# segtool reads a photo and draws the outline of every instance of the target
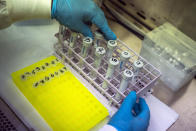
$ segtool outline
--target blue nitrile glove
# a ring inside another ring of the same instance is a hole
[[[91,22],[97,26],[102,32],[107,40],[115,40],[116,38],[116,36],[109,27],[106,19],[103,12],[102,11],[96,4],[93,0],[53,0],[52,8],[52,12],[51,16],[60,22],[60,24],[62,24],[68,27],[73,30],[81,33],[85,36],[88,36],[93,38],[93,35],[88,25],[84,23],[88,22]]]
[[[114,127],[119,131],[146,131],[148,127],[149,123],[150,116],[150,112],[148,106],[143,98],[139,98],[139,103],[136,103],[136,101],[137,97],[135,92],[133,90],[124,100],[120,108],[116,114],[112,117],[108,124],[113,126]]]

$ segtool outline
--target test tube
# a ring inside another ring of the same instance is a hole
[[[70,34],[71,36],[70,32],[71,33],[69,29],[67,28],[69,27],[64,27],[64,33],[63,33],[66,41],[69,41],[70,39]]]
[[[70,43],[69,44],[71,45],[69,45],[72,49],[74,47],[77,39],[78,34],[76,32],[72,32],[70,39]],[[68,52],[69,57],[70,56],[72,55],[72,51],[70,49]]]
[[[119,64],[119,60],[115,58],[114,59],[113,57],[109,59],[109,62],[106,75],[106,79],[111,78],[115,70],[115,69]],[[107,83],[105,80],[102,87],[105,89],[107,88]]]
[[[102,58],[102,57],[106,52],[105,48],[101,47],[97,47],[95,53],[95,64],[94,65],[96,69],[100,66]]]
[[[122,69],[126,62],[130,59],[131,55],[128,51],[124,51],[121,53],[120,60],[120,71]]]
[[[61,46],[63,43],[63,33],[64,27],[65,26],[61,25],[60,24],[59,29],[58,42]]]
[[[96,31],[94,34],[94,38],[93,47],[91,51],[93,57],[95,53],[93,52],[95,52],[97,47],[100,46],[100,43],[102,39],[104,39],[103,35],[100,33]]]
[[[104,39],[103,35],[100,33],[96,31],[94,34],[95,41],[94,39],[95,43],[95,44],[97,47],[100,46],[100,41]]]
[[[117,41],[115,40],[109,40],[107,44],[107,49],[108,47],[106,58],[107,56],[107,59],[111,58],[114,50],[117,46]]]
[[[140,71],[140,68],[141,70],[144,65],[142,61],[138,60],[137,60],[135,61],[134,61],[133,65],[134,75],[137,76],[138,76],[138,75]]]
[[[83,58],[86,58],[88,54],[89,50],[89,48],[92,44],[93,41],[92,38],[88,37],[84,37],[86,38],[83,38],[83,42],[82,46],[81,55]],[[83,63],[84,63],[82,59],[80,59],[79,66],[82,67]]]
[[[112,57],[113,58],[110,58],[108,67],[106,75],[106,78],[110,78],[114,72],[115,68],[118,66],[119,62],[120,61],[116,58]]]
[[[133,83],[137,82],[137,78],[141,69],[142,69],[143,65],[144,65],[142,61],[138,60],[137,60],[135,61],[134,61],[133,65],[134,79],[132,79],[132,83]]]
[[[93,41],[92,38],[89,37],[85,37],[83,40],[83,42],[81,54],[84,59],[88,54],[89,48],[91,46]]]
[[[101,47],[97,47],[95,53],[95,59],[94,66],[97,70],[98,69],[101,63],[102,58],[103,56],[106,52],[105,48]],[[95,77],[95,74],[92,70],[92,77]]]
[[[128,88],[129,82],[132,78],[133,76],[133,72],[131,70],[127,69],[126,68],[123,72],[123,75],[121,76],[123,76],[120,84],[119,91],[123,93],[124,93],[127,88]],[[121,99],[121,95],[117,93],[115,97],[115,99],[119,101]]]

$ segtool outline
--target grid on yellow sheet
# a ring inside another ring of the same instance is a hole
[[[107,116],[108,116],[108,112],[106,108],[89,92],[87,88],[83,86],[77,78],[54,56],[51,56],[38,62],[32,65],[18,71],[12,73],[12,78],[15,83],[19,89],[39,113],[45,120],[54,131],[86,131],[90,129],[102,120]]]

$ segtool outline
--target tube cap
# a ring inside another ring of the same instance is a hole
[[[121,54],[121,60],[123,61],[128,60],[131,56],[131,54],[127,51],[123,51]]]
[[[135,60],[137,61],[134,61],[133,65],[134,71],[136,71],[140,69],[144,66],[143,62],[139,60]]]
[[[116,58],[113,57],[109,59],[109,66],[111,67],[115,67],[119,64],[119,60]]]
[[[130,80],[133,76],[133,72],[131,70],[127,69],[126,68],[123,72],[123,79],[128,80]]]
[[[101,47],[97,47],[96,50],[95,55],[99,57],[99,56],[103,56],[106,52],[105,48]]]
[[[78,33],[73,31],[72,30],[71,36],[73,37],[77,37]]]
[[[117,46],[117,41],[115,40],[109,40],[107,44],[107,47],[112,50]]]
[[[92,43],[93,42],[92,38],[88,37],[84,37],[86,38],[83,38],[83,45],[89,47]]]
[[[98,39],[104,39],[104,36],[100,33],[96,31],[95,33],[94,31],[94,37]]]

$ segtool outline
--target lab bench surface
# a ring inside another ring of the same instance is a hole
[[[160,81],[159,84],[154,88],[154,92],[153,95],[169,106],[173,109],[179,114],[179,118],[178,119],[168,130],[169,131],[195,131],[196,129],[196,124],[195,126],[196,120],[196,94],[195,96],[196,88],[196,79],[193,79],[187,86],[181,89],[177,92],[173,92],[162,83]],[[112,21],[109,21],[109,24],[112,29],[119,38],[120,39],[126,43],[127,45],[138,53],[139,53],[142,45],[142,40],[141,40],[132,33],[120,25]]]
[[[35,24],[31,24],[30,25],[28,21],[28,25],[23,23],[19,23],[12,27],[8,30],[1,30],[0,35],[1,40],[0,42],[1,56],[0,54],[1,72],[0,78],[1,84],[0,93],[3,98],[7,98],[7,92],[5,90],[11,91],[12,88],[7,88],[7,86],[12,87],[13,85],[10,75],[13,72],[27,66],[33,62],[35,62],[39,59],[43,59],[46,54],[53,52],[53,44],[56,40],[53,36],[58,30],[58,25],[50,26],[51,22],[49,23],[40,23],[35,26]],[[193,101],[196,100],[196,96],[193,94],[196,90],[196,80],[193,80],[191,84],[188,87],[184,88],[177,93],[171,93],[167,88],[159,87],[155,88],[154,95],[162,101],[167,104],[175,110],[180,116],[176,123],[168,131],[177,130],[179,131],[184,130],[196,130],[195,124],[196,114],[196,103]],[[141,46],[141,40],[134,35],[118,24],[113,22],[109,22],[111,27],[118,37],[118,38],[128,44],[128,46],[137,52],[140,52]],[[32,115],[27,115],[28,118],[23,120],[28,122],[31,117],[35,121],[37,119]],[[13,101],[12,105],[16,107],[20,108],[21,102],[15,103]],[[27,35],[22,28],[31,29],[31,33],[30,31]],[[28,108],[24,108],[24,112],[28,113],[28,112],[32,111]],[[13,35],[8,40],[7,34],[11,32]],[[39,122],[34,121],[35,126],[39,125]],[[24,64],[19,63],[24,59],[26,60]],[[9,42],[7,41],[11,41],[14,43],[8,44],[4,44]],[[13,94],[9,96],[14,100]],[[17,113],[19,114],[23,112],[20,110]],[[43,33],[48,32],[47,35]],[[35,44],[29,44],[33,42]],[[19,57],[14,57],[18,55]],[[36,40],[35,37],[35,33],[36,35]],[[36,49],[39,47],[39,50]]]

